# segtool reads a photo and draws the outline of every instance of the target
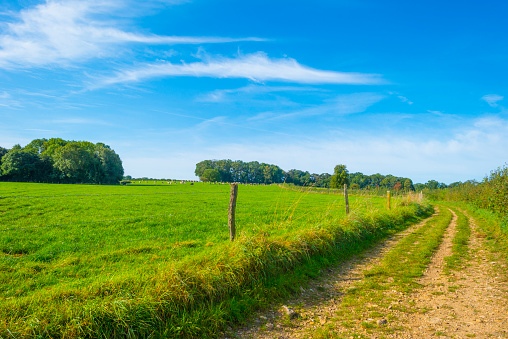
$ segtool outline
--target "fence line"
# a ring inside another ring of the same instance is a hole
[[[0,229],[0,232],[34,229],[39,228],[43,228],[56,227],[78,225],[88,224],[92,224],[104,222],[110,222],[131,220],[152,218],[179,215],[204,213],[218,211],[229,210],[226,206],[225,208],[219,208],[190,212],[172,213],[149,215],[142,215],[133,217],[113,219],[107,219],[87,221],[82,221],[69,223],[55,224],[44,225],[24,227],[20,227]],[[296,203],[288,203],[286,207],[289,208],[301,206],[319,206],[319,204],[314,202],[300,202]],[[250,208],[253,206],[263,206],[267,204],[261,203],[251,203],[244,206],[240,205],[235,208],[243,210]],[[282,207],[281,203],[278,207]]]
[[[222,210],[228,210],[228,207],[188,212],[140,216],[124,218],[89,221],[85,221],[73,223],[67,223],[13,228],[0,230],[2,232],[21,230],[78,225],[86,225],[99,223],[123,221],[141,219],[146,219],[159,217],[174,216],[179,215],[204,213]],[[221,229],[223,228],[214,228],[198,230],[184,231],[176,232],[159,236],[125,240],[116,242],[78,247],[71,249],[50,252],[39,254],[35,253],[7,258],[0,258],[0,260],[14,260],[32,257],[41,257],[66,252],[74,252],[85,249],[108,245],[108,246],[133,242],[147,240],[153,240],[170,237],[175,235],[196,232],[206,232]],[[178,192],[166,193],[127,194],[124,193],[120,194],[91,195],[82,195],[38,196],[6,196],[1,198],[37,198],[60,197],[80,197],[135,196],[162,195],[206,194],[229,193],[221,191],[222,192],[188,192],[182,193]],[[297,202],[289,202],[287,208],[297,207],[303,205],[317,205],[313,202],[305,203]],[[252,203],[246,206],[238,208],[242,209],[252,208]],[[270,193],[275,192],[280,193],[284,191],[276,190],[278,191],[266,191],[262,193]],[[166,230],[178,230],[174,227]],[[259,203],[255,205],[266,205],[263,203]],[[5,253],[5,257],[10,254]],[[250,193],[248,191],[244,193]]]
[[[0,232],[4,232],[20,230],[24,230],[42,228],[59,227],[64,226],[81,225],[99,223],[105,222],[128,221],[126,220],[144,219],[160,217],[181,215],[190,214],[195,214],[211,212],[215,211],[228,210],[226,206],[225,208],[220,208],[204,210],[190,212],[172,213],[166,214],[148,215],[144,215],[132,217],[113,219],[108,219],[88,221],[83,221],[71,223],[52,224],[35,226],[23,227],[0,229]],[[250,204],[247,206],[238,206],[235,208],[242,210],[248,209],[253,206],[261,206],[266,204],[260,203]],[[318,205],[315,203],[302,203],[300,202],[296,204],[288,204],[288,208],[295,206],[301,206]]]
[[[140,196],[163,195],[178,195],[201,194],[213,194],[230,193],[227,191],[218,191],[214,192],[178,192],[156,193],[130,193],[132,194],[124,193],[119,193],[96,195],[53,195],[31,196],[18,195],[16,196],[0,196],[0,199],[7,198],[49,198],[72,197],[96,197],[119,196]],[[265,191],[262,193],[279,193],[282,191]]]

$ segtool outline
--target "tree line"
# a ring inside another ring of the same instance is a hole
[[[287,171],[282,170],[279,166],[255,161],[249,162],[226,160],[205,160],[196,164],[195,174],[199,177],[201,181],[220,182],[265,183],[263,184],[282,183],[291,183],[298,186],[327,187],[341,187],[346,184],[353,189],[372,189],[383,188],[408,191],[415,190],[446,188],[446,185],[435,180],[431,180],[424,184],[414,184],[412,180],[408,178],[380,174],[366,175],[360,172],[349,173],[345,165],[337,165],[334,169],[334,174],[324,173],[319,174],[295,169]]]
[[[69,141],[58,138],[44,139],[34,139],[24,147],[16,145],[10,149],[0,147],[0,180],[5,181],[75,183],[116,184],[123,178],[124,172],[121,159],[109,146],[99,142],[95,144],[87,141]]]

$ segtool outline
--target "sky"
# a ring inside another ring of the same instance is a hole
[[[194,179],[195,163],[208,159],[226,159],[263,162],[280,166],[283,170],[298,169],[315,173],[332,173],[336,164],[345,164],[350,172],[392,174],[423,183],[432,180],[448,183],[473,179],[480,181],[508,160],[508,2],[501,0],[422,1],[332,0],[315,1],[143,0],[0,0],[0,147],[9,148],[16,144],[23,146],[37,138],[56,138],[106,143],[121,156],[126,176],[140,177]]]

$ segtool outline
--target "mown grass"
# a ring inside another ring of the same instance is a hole
[[[398,303],[399,299],[408,295],[420,287],[418,280],[423,274],[430,261],[432,256],[442,241],[445,232],[452,219],[452,213],[447,209],[441,206],[439,214],[431,218],[422,226],[404,238],[382,258],[379,264],[364,273],[364,279],[352,288],[346,290],[342,301],[336,313],[337,317],[328,325],[312,333],[312,338],[367,338],[380,333],[387,335],[404,329],[391,326],[378,325],[375,320],[389,315],[392,308],[402,312],[415,312],[410,303],[408,307]],[[341,330],[337,330],[337,324],[345,322],[349,325]],[[392,320],[388,317],[388,321]]]
[[[252,310],[295,288],[295,282],[318,273],[319,268],[405,226],[429,213],[429,209],[415,204],[400,206],[389,212],[384,211],[385,200],[381,198],[350,198],[352,214],[346,219],[341,196],[309,194],[284,190],[275,186],[242,186],[239,191],[237,218],[239,239],[233,243],[228,242],[227,214],[230,186],[197,184],[193,185],[109,186],[22,184],[0,183],[0,249],[4,253],[0,261],[0,335],[19,337],[41,336],[52,337],[214,337],[229,324],[240,321]]]

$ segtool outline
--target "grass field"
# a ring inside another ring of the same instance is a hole
[[[385,211],[386,199],[381,197],[349,197],[351,216],[346,219],[343,195],[299,192],[276,186],[240,186],[237,203],[237,242],[230,244],[227,217],[230,189],[229,185],[154,182],[150,181],[124,186],[64,185],[0,182],[0,334],[13,336],[108,337],[186,336],[190,337],[209,336],[224,327],[227,322],[241,317],[242,310],[249,306],[235,299],[245,287],[253,288],[260,282],[292,268],[311,254],[335,250],[330,248],[339,243],[346,249],[349,243],[361,242],[400,226],[422,211],[417,208],[399,207],[390,213]]]

